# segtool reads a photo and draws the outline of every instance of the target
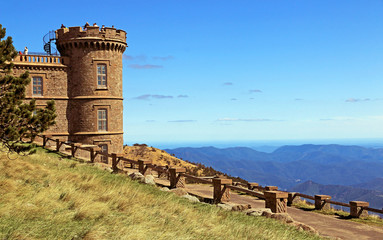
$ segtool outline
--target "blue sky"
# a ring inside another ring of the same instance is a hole
[[[126,143],[161,143],[165,142],[277,140],[383,138],[383,0],[349,1],[322,0],[318,1],[262,0],[216,0],[106,1],[66,1],[57,6],[51,1],[21,1],[5,1],[1,5],[0,23],[7,28],[7,35],[11,35],[18,50],[28,46],[30,52],[42,52],[42,37],[49,31],[59,28],[62,23],[67,26],[82,26],[86,22],[115,27],[126,31],[128,47],[124,54],[123,84],[124,100],[124,139]]]

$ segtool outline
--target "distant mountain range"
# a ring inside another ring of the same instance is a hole
[[[357,146],[331,145],[316,145],[309,144],[297,146],[284,146],[277,149],[271,153],[260,152],[250,148],[242,147],[227,148],[221,149],[213,147],[165,149],[166,151],[176,156],[185,160],[210,166],[220,171],[225,172],[233,176],[238,176],[247,180],[257,182],[263,185],[274,185],[278,186],[282,189],[289,189],[300,183],[310,180],[325,185],[352,185],[365,184],[377,178],[383,178],[383,149],[374,149]],[[371,182],[370,187],[375,184]],[[367,188],[373,190],[377,189]]]
[[[370,181],[365,183],[357,184],[353,185],[353,187],[368,189],[373,190],[379,191],[383,193],[383,178],[376,178]]]

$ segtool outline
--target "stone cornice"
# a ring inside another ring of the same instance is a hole
[[[122,97],[108,96],[79,96],[75,97],[57,96],[28,96],[24,98],[27,100],[33,99],[40,100],[52,100],[50,99],[59,100],[85,100],[98,99],[117,100],[123,100],[123,98]]]
[[[14,66],[13,67],[17,69],[30,69],[47,70],[47,69],[54,70],[59,70],[61,71],[66,70],[67,66],[62,64],[41,63],[39,63],[21,62],[14,62]]]
[[[44,132],[44,135],[60,136],[67,136],[70,134],[67,132]]]
[[[122,97],[110,96],[78,96],[74,97],[71,97],[68,99],[73,100],[81,100],[98,99],[102,99],[119,100],[123,100],[123,98]]]
[[[69,135],[118,135],[123,134],[123,131],[116,131],[114,132],[76,132]]]
[[[56,100],[68,100],[69,98],[70,97],[60,96],[37,96],[31,97],[29,96],[24,98],[27,100],[35,99],[38,100],[53,100],[51,99]]]

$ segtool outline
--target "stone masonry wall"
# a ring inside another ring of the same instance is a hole
[[[29,99],[36,98],[36,107],[45,107],[47,101],[51,100],[55,100],[57,117],[56,118],[56,124],[49,129],[45,134],[51,134],[57,136],[63,140],[67,139],[68,133],[68,123],[67,114],[66,114],[68,105],[67,86],[67,74],[66,67],[62,65],[54,67],[50,66],[44,66],[44,64],[39,64],[31,63],[27,65],[20,65],[16,62],[12,72],[16,76],[20,75],[26,71],[28,71],[31,79],[31,83],[27,86],[26,91],[26,100],[31,100]],[[43,81],[43,92],[42,96],[33,96],[32,91],[32,77],[35,76],[41,77]]]

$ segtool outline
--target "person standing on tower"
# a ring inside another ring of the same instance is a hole
[[[90,26],[88,22],[86,22],[86,24],[84,26],[84,30],[87,30],[87,26],[88,28]]]
[[[24,55],[28,55],[28,48],[26,46],[24,50]]]

